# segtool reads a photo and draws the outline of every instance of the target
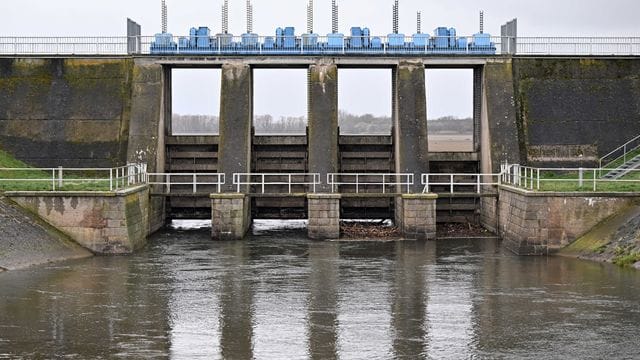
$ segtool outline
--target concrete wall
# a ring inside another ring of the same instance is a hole
[[[143,247],[146,243],[146,238],[149,233],[148,208],[149,190],[145,185],[120,192],[111,193],[81,192],[75,193],[11,192],[5,194],[22,207],[36,214],[41,218],[67,235],[81,245],[97,254],[124,254],[131,253]]]
[[[244,194],[237,194],[230,193],[226,194],[211,194],[211,201],[212,227],[212,238],[215,240],[240,240],[244,238],[252,223],[251,214],[251,201],[250,197]]]
[[[589,231],[602,221],[637,202],[640,198],[637,194],[573,193],[529,192],[502,185],[499,190],[499,198],[497,210],[498,224],[498,231],[505,247],[518,254],[525,255],[545,254],[549,249],[553,250],[566,246]]]
[[[411,194],[407,195],[402,195],[397,197],[395,203],[395,222],[404,237],[409,238],[414,238],[418,240],[431,240],[436,238],[436,201],[438,197],[436,194]]]
[[[124,163],[126,158],[130,113],[133,61],[129,59],[87,59],[77,58],[71,59],[51,58],[47,59],[25,58],[20,59],[4,58],[0,60],[0,147],[26,162],[37,166],[98,167],[108,167]]]
[[[90,252],[83,248],[68,237],[33,214],[25,210],[7,198],[0,197],[0,273],[4,269],[13,270],[50,262],[82,258],[93,256]]]
[[[308,194],[308,238],[319,240],[332,239],[338,239],[340,236],[340,202],[341,196],[338,194]]]
[[[595,58],[548,58],[514,58],[513,63],[513,71],[518,117],[518,123],[521,128],[521,141],[528,164],[548,166],[575,165],[594,165],[596,160],[640,133],[640,59],[634,58],[621,59]]]

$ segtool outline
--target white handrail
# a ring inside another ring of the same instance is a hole
[[[241,186],[260,186],[260,192],[265,195],[267,186],[287,186],[287,193],[291,195],[293,186],[311,186],[311,191],[315,194],[317,186],[321,184],[320,173],[233,173],[233,185],[235,185],[238,193],[241,193]],[[303,180],[297,180],[301,178]]]
[[[599,166],[601,169],[606,167],[612,163],[622,158],[625,164],[627,160],[627,156],[628,152],[634,151],[640,147],[640,134],[624,144],[599,159]],[[619,156],[616,158],[603,165],[603,160],[616,153],[621,150],[623,150],[623,155]],[[628,146],[635,141],[639,141],[639,143],[634,147],[628,150]]]
[[[196,194],[199,186],[203,186],[212,185],[216,186],[216,192],[221,192],[221,186],[226,183],[226,178],[224,173],[148,173],[146,181],[150,185],[161,185],[165,186],[166,194],[171,194],[171,189],[172,185],[190,185],[192,194]],[[202,177],[211,178],[216,178],[212,181],[201,180]],[[150,178],[154,178],[158,177],[164,181],[151,181]],[[182,180],[176,180],[176,178],[188,178],[188,181]]]
[[[503,173],[430,173],[428,174],[422,174],[421,181],[422,185],[424,185],[423,189],[423,193],[429,193],[432,186],[448,186],[450,195],[455,193],[455,187],[460,186],[474,186],[478,195],[482,192],[482,186],[496,186],[501,184],[502,182]],[[474,182],[469,182],[464,180],[460,181],[456,181],[456,179],[461,177],[466,178],[474,178]],[[444,177],[449,181],[443,182],[433,181],[433,178],[443,178]],[[492,180],[487,182],[482,179],[489,178]]]
[[[381,186],[383,195],[387,192],[387,187],[392,186],[406,186],[406,191],[407,193],[411,192],[411,187],[414,183],[414,174],[410,173],[329,173],[327,176],[327,184],[332,186],[331,187],[332,194],[338,190],[340,186],[345,185],[355,186],[356,193],[360,193],[360,186]],[[351,181],[344,181],[343,178],[351,179]],[[373,177],[376,180],[368,180]]]
[[[109,168],[81,168],[77,167],[73,168],[68,167],[46,168],[0,168],[0,184],[9,183],[50,183],[50,188],[46,191],[61,191],[65,184],[92,183],[109,183],[109,192],[131,186],[145,183],[146,177],[146,164],[136,164],[132,163],[124,166]],[[93,176],[87,176],[86,173],[104,173],[104,177],[97,174]],[[13,176],[3,177],[2,173],[10,174],[13,173]],[[40,177],[47,173],[47,177]],[[22,177],[16,174],[22,173]],[[32,176],[27,177],[28,173]]]

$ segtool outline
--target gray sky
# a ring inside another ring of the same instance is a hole
[[[400,0],[400,32],[411,34],[415,32],[415,11],[423,11],[423,31],[430,31],[440,25],[457,27],[459,35],[470,35],[478,31],[478,10],[485,9],[485,31],[497,35],[502,23],[517,16],[520,36],[640,36],[640,29],[637,18],[640,13],[640,0],[611,0],[607,1],[551,0],[524,1],[510,0],[466,0],[448,1]],[[151,35],[160,31],[160,0],[107,0],[103,1],[69,0],[48,1],[40,0],[0,0],[0,36],[120,36],[126,34],[125,20],[128,16],[141,24],[143,35]],[[272,112],[276,115],[303,115],[306,111],[306,94],[298,90],[301,82],[299,72],[277,74],[277,81],[260,81],[256,85],[256,111]],[[298,34],[306,29],[306,0],[254,0],[254,32],[264,35],[272,35],[277,26],[295,26]],[[185,35],[192,26],[209,26],[214,33],[220,31],[220,8],[223,0],[167,0],[169,11],[169,31],[176,35]],[[346,33],[351,26],[369,26],[373,35],[385,35],[391,31],[391,9],[393,0],[340,0],[340,31]],[[389,113],[390,106],[385,100],[372,103],[369,99],[386,99],[390,77],[386,74],[365,74],[351,83],[341,83],[341,99],[351,99],[348,104],[341,100],[341,107],[356,113],[366,108],[375,114]],[[470,102],[457,89],[471,89],[465,73],[456,75],[446,74],[432,74],[428,81],[430,88],[430,118],[449,114],[461,116],[470,115],[459,104]],[[178,109],[191,109],[193,114],[203,112],[198,105],[206,101],[198,98],[202,84],[195,84],[202,76],[184,76],[183,82],[182,100],[177,99],[175,104]],[[315,0],[315,32],[322,34],[330,32],[330,0]],[[230,31],[238,36],[245,31],[244,0],[230,0]],[[278,104],[281,99],[288,99],[287,104],[303,104],[295,107],[284,109]],[[292,83],[292,87],[272,84]],[[213,112],[217,111],[218,105],[213,103]],[[343,80],[354,76],[342,75]]]

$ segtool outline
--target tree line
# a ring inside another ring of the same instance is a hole
[[[339,115],[340,134],[389,134],[392,126],[391,117],[375,116],[370,114],[356,115],[340,110]],[[276,120],[272,115],[266,115],[255,115],[254,120],[254,126],[256,134],[302,134],[306,132],[307,116],[291,117],[280,117]],[[172,121],[172,133],[177,134],[217,134],[219,130],[219,117],[210,115],[189,115],[173,114]],[[430,134],[473,134],[473,120],[469,118],[458,118],[451,116],[429,120],[428,125]]]

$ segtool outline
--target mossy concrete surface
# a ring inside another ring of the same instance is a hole
[[[559,255],[576,257],[595,261],[616,263],[622,266],[628,266],[633,265],[640,266],[640,206],[636,204],[623,209],[616,214],[600,223],[589,232],[558,252]]]
[[[594,166],[598,158],[613,150],[640,133],[640,59],[634,58],[617,59],[605,58],[522,58],[513,59],[514,84],[516,89],[516,104],[518,111],[518,125],[521,130],[520,139],[528,164],[539,166]]]
[[[75,242],[64,234],[43,221],[37,216],[25,210],[10,200],[4,197],[0,197],[0,272],[4,269],[13,270],[51,262],[91,257],[92,253]]]
[[[104,58],[78,59],[48,58],[2,58],[0,62],[0,147],[19,159],[36,166],[46,167],[55,166],[78,167],[108,167],[124,163],[127,149],[129,112],[130,108],[133,62],[131,58],[108,59]]]

